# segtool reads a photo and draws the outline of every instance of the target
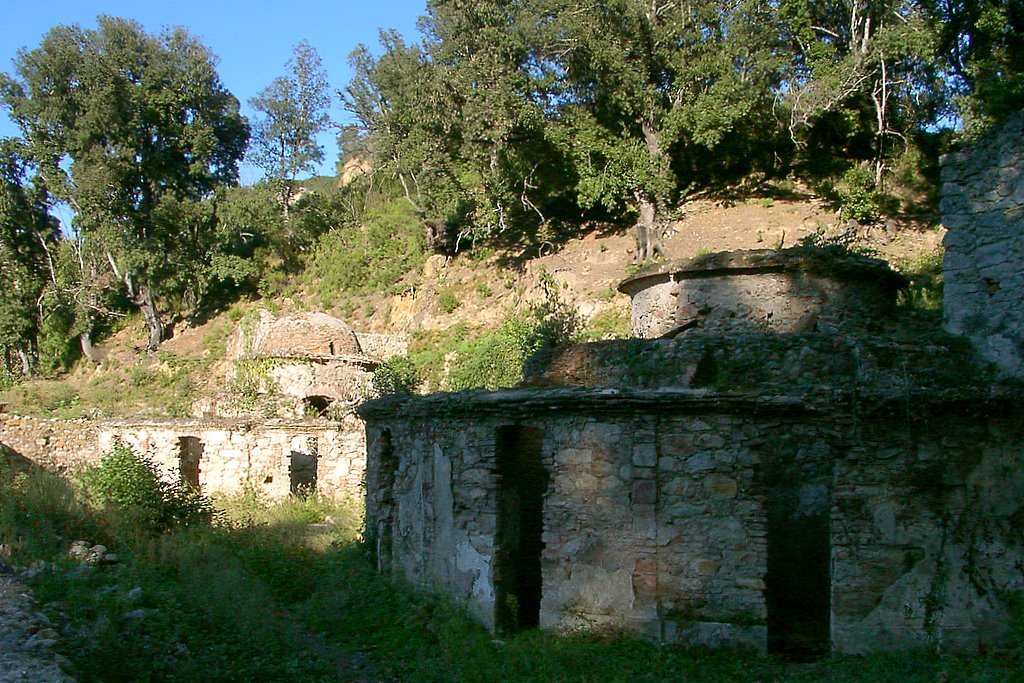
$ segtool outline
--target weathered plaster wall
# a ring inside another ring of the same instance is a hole
[[[551,478],[544,500],[541,625],[558,629],[612,623],[667,642],[766,649],[771,638],[770,592],[769,549],[791,539],[769,536],[769,517],[777,507],[786,507],[782,527],[820,514],[825,523],[823,576],[831,575],[827,623],[834,652],[926,646],[970,653],[999,640],[1008,624],[1002,592],[1024,588],[1018,563],[1024,562],[1024,427],[1009,414],[984,406],[970,416],[957,404],[906,414],[905,403],[881,404],[865,422],[856,411],[826,411],[786,398],[741,398],[662,390],[649,392],[521,391],[433,397],[385,410],[381,403],[368,409],[368,530],[377,540],[385,569],[461,600],[488,626],[495,625],[500,480],[495,459],[496,433],[510,424],[542,431],[541,459]]]
[[[199,482],[204,493],[236,493],[249,484],[273,498],[288,496],[297,478],[305,482],[312,477],[311,466],[315,455],[315,489],[324,495],[354,497],[363,495],[362,481],[365,468],[365,435],[362,421],[352,414],[337,422],[314,420],[299,421],[273,420],[258,422],[239,420],[115,421],[105,422],[46,420],[0,414],[0,442],[27,459],[57,470],[63,470],[78,464],[95,464],[120,438],[138,453],[149,454],[169,479],[177,479],[180,472],[184,438],[192,438],[201,448],[199,455]]]
[[[1024,378],[1024,199],[1024,112],[1020,112],[990,136],[943,158],[941,210],[947,233],[944,239],[944,315],[946,330],[969,338],[982,356],[996,365],[1003,376]]]

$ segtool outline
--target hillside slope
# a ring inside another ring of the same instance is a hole
[[[154,358],[144,355],[145,338],[141,322],[135,319],[98,345],[106,359],[97,366],[80,363],[63,378],[28,382],[0,394],[9,411],[46,416],[74,417],[138,415],[185,416],[194,400],[225,387],[224,342],[237,322],[250,308],[265,307],[280,313],[319,309],[349,322],[356,330],[417,338],[444,339],[447,330],[495,329],[511,312],[536,304],[555,293],[561,301],[571,304],[589,325],[586,337],[622,336],[628,332],[628,298],[616,291],[616,285],[631,271],[634,242],[630,231],[611,231],[597,227],[561,245],[543,244],[539,249],[523,252],[479,249],[449,260],[439,254],[429,258],[421,271],[405,274],[399,294],[340,297],[329,307],[318,306],[318,297],[296,286],[293,295],[278,299],[241,301],[198,326],[179,324]],[[682,217],[671,224],[664,237],[669,258],[680,259],[715,251],[793,246],[815,236],[869,249],[905,271],[936,262],[941,249],[942,229],[909,221],[869,227],[843,224],[821,199],[808,195],[784,199],[763,198],[727,202],[711,200],[689,201]]]

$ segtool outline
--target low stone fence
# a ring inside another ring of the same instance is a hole
[[[0,443],[22,456],[45,467],[59,471],[64,471],[78,464],[97,462],[99,457],[96,426],[89,420],[71,420],[43,419],[0,413]]]

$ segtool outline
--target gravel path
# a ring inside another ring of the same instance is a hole
[[[62,671],[59,662],[63,658],[52,651],[58,634],[47,617],[39,611],[28,589],[13,577],[0,575],[0,683],[73,683],[74,679]]]

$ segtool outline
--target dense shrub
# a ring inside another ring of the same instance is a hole
[[[373,377],[373,385],[374,391],[377,395],[396,394],[413,394],[419,388],[421,381],[416,364],[406,356],[396,356],[389,359],[378,368]]]
[[[136,454],[128,445],[118,441],[108,453],[103,456],[99,465],[83,472],[83,481],[93,501],[104,509],[119,512],[132,522],[149,531],[163,531],[176,527],[211,522],[214,508],[207,498],[183,482],[168,482],[161,479],[158,469],[148,456]]]
[[[405,274],[420,267],[427,256],[424,230],[420,219],[406,202],[397,199],[367,210],[361,225],[351,223],[332,229],[321,237],[310,260],[306,275],[307,281],[317,291],[325,305],[329,305],[339,293],[389,292]]]
[[[840,182],[835,186],[839,199],[842,217],[847,220],[853,219],[862,222],[871,222],[877,219],[879,211],[879,199],[872,173],[869,167],[863,164],[851,168],[844,173]]]

